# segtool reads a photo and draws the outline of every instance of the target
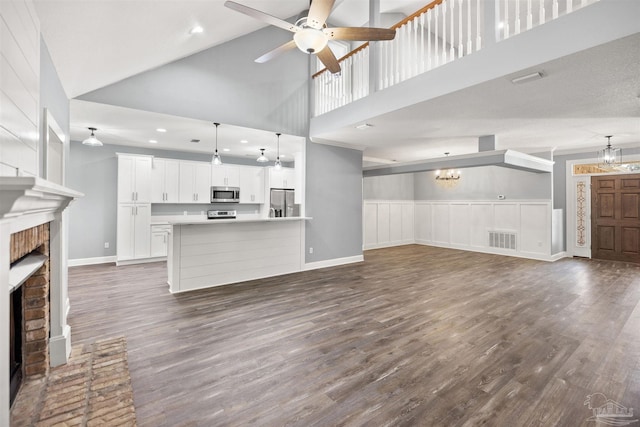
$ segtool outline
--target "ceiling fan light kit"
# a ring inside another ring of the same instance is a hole
[[[99,146],[103,146],[103,143],[96,138],[94,134],[94,132],[98,129],[94,127],[88,127],[87,129],[91,130],[91,135],[86,139],[82,141],[83,146],[84,145],[97,147]]]
[[[266,53],[254,61],[262,63],[272,59],[277,56],[296,47],[302,51],[309,54],[314,53],[330,72],[334,74],[340,73],[341,69],[340,64],[328,45],[328,40],[369,41],[392,40],[396,33],[395,29],[347,27],[343,28],[326,28],[326,21],[329,16],[336,0],[312,0],[307,17],[300,18],[294,25],[276,17],[233,1],[227,0],[224,6],[266,23],[294,33],[292,40]]]

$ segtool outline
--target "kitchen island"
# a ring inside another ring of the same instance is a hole
[[[284,218],[254,218],[248,219],[182,220],[168,221],[172,228],[169,237],[167,264],[170,292],[175,293],[217,286],[301,271],[304,265],[304,233],[305,221],[312,219],[305,217],[286,217]]]

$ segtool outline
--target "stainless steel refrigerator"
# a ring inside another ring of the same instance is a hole
[[[271,217],[292,217],[299,216],[299,205],[295,205],[294,199],[295,191],[288,189],[278,189],[272,188],[270,194],[270,201],[271,205],[270,214]]]

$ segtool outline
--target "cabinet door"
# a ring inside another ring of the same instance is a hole
[[[134,258],[134,214],[135,204],[119,204],[117,208],[117,260],[125,260]]]
[[[295,170],[291,168],[282,168],[281,170],[283,179],[283,183],[284,187],[283,188],[291,189],[295,189],[296,183]]]
[[[240,203],[255,204],[260,204],[264,203],[264,168],[260,167],[242,167],[240,170]]]
[[[165,171],[164,179],[165,203],[178,203],[179,199],[179,169],[180,163],[176,160],[164,160],[165,164],[164,173]]]
[[[153,159],[152,163],[151,182],[151,203],[165,203],[165,173],[166,164],[165,160],[159,159]]]
[[[146,258],[150,257],[150,220],[151,204],[136,204],[134,208],[134,258]]]
[[[284,178],[283,169],[278,170],[274,168],[269,168],[269,188],[285,188],[284,185]]]
[[[210,203],[211,199],[210,195],[211,169],[211,165],[208,163],[199,162],[201,163],[196,163],[195,170],[194,179],[194,183],[195,203]]]
[[[179,167],[179,203],[194,203],[195,201],[194,185],[195,169],[194,163],[190,162],[180,162]]]
[[[167,256],[167,245],[168,235],[166,231],[162,231],[158,232],[153,231],[151,234],[151,257],[160,257]]]
[[[211,186],[240,187],[240,167],[232,165],[219,165],[217,166],[212,166],[212,173]]]
[[[117,198],[119,203],[134,202],[135,196],[135,161],[133,157],[118,156],[117,187]]]
[[[152,157],[137,157],[135,160],[135,199],[136,203],[151,203],[151,183],[152,161]]]

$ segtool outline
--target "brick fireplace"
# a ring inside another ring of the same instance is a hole
[[[10,312],[10,331],[11,403],[14,400],[23,378],[27,378],[47,374],[50,366],[49,348],[50,316],[50,251],[49,246],[50,227],[48,222],[10,235],[10,264],[14,266],[33,255],[42,265],[30,274],[19,287],[11,291]]]
[[[0,177],[0,426],[9,425],[9,414],[13,376],[17,371],[23,376],[45,375],[50,367],[67,363],[71,348],[71,331],[66,319],[70,306],[67,294],[66,220],[64,211],[71,202],[83,194],[36,177],[18,176],[14,177]]]

